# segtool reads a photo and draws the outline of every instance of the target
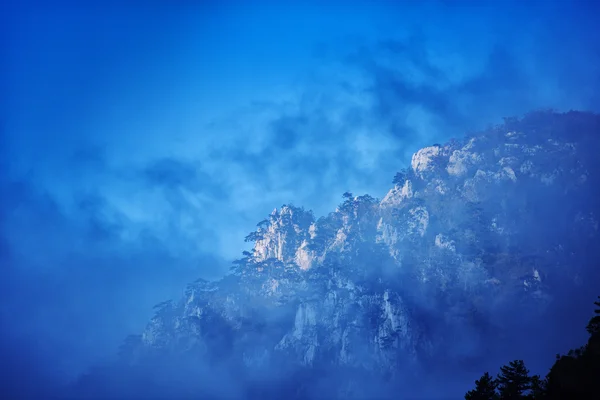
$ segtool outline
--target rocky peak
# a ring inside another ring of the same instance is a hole
[[[415,175],[421,178],[426,178],[437,172],[442,166],[441,160],[442,160],[448,156],[449,148],[448,146],[435,145],[426,147],[419,150],[412,156],[411,165],[413,171]]]
[[[280,210],[274,209],[268,218],[257,225],[257,230],[246,237],[246,241],[254,241],[254,257],[256,261],[262,261],[270,259],[276,259],[286,264],[294,262],[296,258],[296,253],[299,248],[310,239],[310,228],[314,221],[314,214],[310,211],[306,211],[302,208],[296,207],[289,205],[283,205]]]
[[[233,273],[214,284],[199,282],[178,302],[161,307],[144,332],[141,353],[157,348],[170,351],[183,343],[186,351],[196,351],[203,359],[220,356],[237,360],[232,368],[261,368],[278,363],[296,368],[313,368],[317,371],[351,368],[362,374],[396,374],[425,365],[430,358],[456,360],[461,355],[449,354],[448,349],[469,347],[471,353],[485,358],[492,327],[500,317],[513,318],[515,306],[539,312],[567,285],[577,285],[598,275],[582,261],[599,247],[600,196],[593,196],[600,184],[600,170],[595,151],[599,146],[600,117],[581,113],[530,115],[458,142],[427,147],[414,154],[410,169],[397,174],[394,186],[382,200],[345,193],[343,202],[335,211],[315,221],[312,212],[289,205],[276,209],[245,239],[255,244],[241,264],[252,270],[251,279]],[[473,343],[460,342],[465,337],[473,339]]]

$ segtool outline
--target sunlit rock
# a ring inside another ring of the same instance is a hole
[[[246,239],[254,247],[236,262],[231,274],[216,282],[199,281],[191,284],[180,301],[162,303],[134,345],[138,360],[158,354],[188,352],[207,363],[225,363],[236,371],[329,371],[350,370],[362,379],[368,376],[381,384],[439,362],[461,362],[487,356],[488,347],[512,332],[500,331],[498,318],[519,318],[520,324],[537,317],[569,285],[576,287],[594,279],[595,270],[581,263],[588,252],[598,250],[598,205],[593,194],[600,183],[600,176],[595,153],[591,156],[583,151],[599,148],[600,136],[595,132],[581,132],[578,136],[585,146],[573,140],[569,119],[574,119],[573,127],[597,126],[597,116],[576,113],[562,115],[565,124],[543,125],[544,137],[536,133],[539,115],[448,144],[423,148],[413,155],[410,170],[404,170],[382,200],[345,193],[343,202],[334,211],[317,219],[307,210],[287,205],[273,211]],[[349,379],[340,382],[337,393],[359,395],[360,389]],[[555,114],[546,115],[552,122]]]

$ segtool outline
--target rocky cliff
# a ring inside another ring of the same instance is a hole
[[[191,358],[200,365],[226,370],[244,382],[243,395],[299,397],[384,397],[384,386],[405,380],[413,371],[434,368],[440,361],[453,363],[485,356],[490,343],[509,334],[503,328],[512,321],[536,318],[573,289],[599,278],[589,259],[598,253],[600,167],[597,154],[600,149],[600,116],[584,113],[536,112],[459,140],[423,148],[414,154],[409,167],[396,173],[394,185],[382,199],[345,193],[342,203],[331,214],[318,218],[303,208],[287,205],[275,210],[245,238],[254,247],[235,262],[230,274],[215,283],[201,280],[189,285],[184,298],[157,306],[157,312],[141,335],[130,337],[122,350],[122,360],[129,365],[142,365],[165,355]],[[322,391],[324,376],[330,391]],[[263,378],[266,374],[271,377],[267,386]]]

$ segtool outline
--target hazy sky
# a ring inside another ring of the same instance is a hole
[[[221,275],[246,246],[242,238],[275,207],[291,202],[314,210],[318,217],[335,208],[344,191],[383,197],[395,172],[406,165],[414,150],[537,108],[596,110],[600,108],[600,35],[591,1],[479,1],[215,2],[203,1],[84,2],[14,1],[0,6],[1,45],[0,236],[0,316],[7,348],[17,336],[33,360],[52,361],[55,374],[72,374],[109,352],[127,333],[139,331],[150,314],[152,305],[179,293],[187,280]]]

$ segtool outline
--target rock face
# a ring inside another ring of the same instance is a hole
[[[511,307],[519,306],[519,313],[540,314],[568,288],[598,277],[587,261],[598,246],[600,171],[597,152],[600,148],[600,117],[591,114],[538,112],[462,140],[424,148],[413,155],[411,168],[401,171],[394,187],[380,201],[367,195],[355,197],[347,193],[338,210],[316,220],[311,212],[289,205],[275,211],[245,239],[255,246],[235,263],[231,274],[216,282],[198,281],[190,285],[184,298],[161,305],[141,336],[131,337],[121,356],[130,365],[142,364],[158,354],[195,354],[199,364],[214,363],[236,371],[249,386],[245,393],[279,394],[279,398],[366,397],[364,385],[356,385],[355,374],[378,383],[369,386],[369,394],[418,368],[427,368],[431,363],[485,355],[485,342],[505,333],[499,328]],[[266,374],[284,385],[268,390],[255,377]],[[320,391],[318,376],[327,376],[329,392]],[[496,316],[493,332],[489,316]],[[461,342],[468,332],[468,346]]]

